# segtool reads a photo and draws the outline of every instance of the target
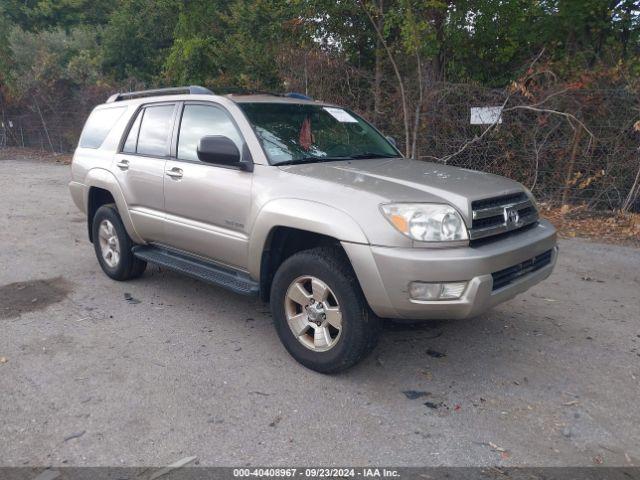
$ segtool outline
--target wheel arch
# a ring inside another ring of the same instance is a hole
[[[107,203],[115,203],[116,207],[128,234],[135,243],[144,243],[143,239],[137,233],[130,215],[125,198],[115,177],[112,173],[105,169],[99,168],[90,169],[85,179],[86,191],[86,204],[88,233],[90,241],[93,241],[92,234],[92,227],[93,217],[98,208]]]
[[[262,299],[268,299],[272,278],[279,265],[288,257],[300,251],[320,246],[329,245],[337,246],[345,253],[341,241],[367,244],[368,240],[361,228],[352,217],[336,208],[310,201],[291,199],[281,199],[272,201],[263,207],[257,216],[250,238],[248,256],[248,269],[251,276],[260,280]]]

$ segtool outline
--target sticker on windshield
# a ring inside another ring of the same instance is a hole
[[[340,108],[328,107],[324,107],[325,112],[326,111],[333,117],[338,121],[342,123],[358,123],[357,119],[352,116],[346,111]]]

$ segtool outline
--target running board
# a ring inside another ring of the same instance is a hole
[[[225,268],[188,255],[152,246],[134,246],[132,250],[133,254],[140,259],[186,275],[199,280],[222,287],[242,295],[253,296],[259,294],[259,284],[244,273]]]

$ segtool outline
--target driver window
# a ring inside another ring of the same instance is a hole
[[[203,136],[212,135],[222,135],[231,139],[236,145],[241,153],[243,141],[240,133],[231,119],[228,113],[217,107],[198,104],[187,104],[184,108],[180,125],[177,153],[177,159],[186,160],[198,161],[197,152],[197,146],[199,141]]]

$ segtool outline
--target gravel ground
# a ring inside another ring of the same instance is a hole
[[[196,454],[202,465],[382,465],[405,466],[442,465],[640,465],[640,298],[640,250],[571,240],[562,241],[558,269],[545,283],[478,318],[464,321],[433,322],[417,326],[387,325],[379,346],[368,359],[343,375],[325,376],[306,370],[291,359],[279,343],[266,305],[152,266],[140,280],[124,283],[110,281],[100,270],[87,240],[85,221],[71,201],[67,190],[68,166],[27,159],[1,161],[0,204],[0,466],[43,465],[162,465]]]

